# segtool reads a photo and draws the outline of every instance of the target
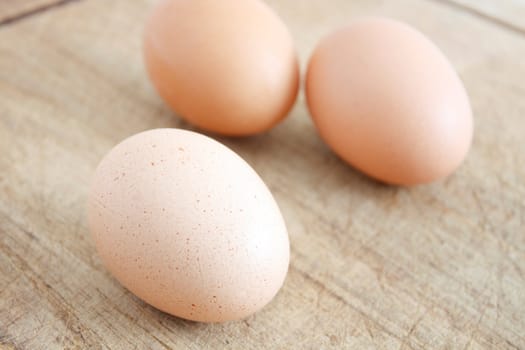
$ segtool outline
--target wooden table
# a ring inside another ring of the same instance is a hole
[[[247,139],[220,139],[250,162],[272,189],[287,221],[291,242],[291,266],[285,285],[274,301],[260,312],[244,321],[211,325],[192,323],[164,314],[143,303],[120,286],[102,266],[86,227],[85,208],[89,180],[100,158],[117,142],[138,131],[160,127],[189,127],[170,112],[155,93],[146,76],[141,57],[141,34],[143,21],[154,0],[65,0],[2,0],[0,4],[0,348],[5,349],[126,349],[217,348],[246,349],[332,349],[525,349],[525,2],[521,0],[308,0],[269,0],[288,24],[297,42],[303,66],[316,42],[324,34],[356,16],[368,14],[388,15],[413,24],[439,45],[457,68],[472,98],[476,127],[474,145],[468,159],[455,175],[440,183],[412,188],[389,187],[375,183],[341,162],[317,137],[302,96],[288,119],[268,134]]]

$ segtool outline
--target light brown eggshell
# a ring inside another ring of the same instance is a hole
[[[299,72],[298,63],[291,36],[282,21],[265,3],[259,0],[165,0],[155,8],[146,25],[144,47],[145,62],[151,79],[161,96],[181,117],[203,129],[221,134],[239,136],[255,134],[269,129],[283,119],[291,108],[296,98],[299,84]]]
[[[325,37],[314,51],[309,64],[306,82],[307,101],[314,121],[322,137],[337,154],[352,165],[374,178],[388,183],[408,185],[430,182],[450,175],[463,162],[471,143],[473,125],[469,100],[462,83],[451,65],[437,47],[420,33],[407,25],[390,19],[366,18],[357,21]]]
[[[269,190],[251,167],[231,150],[210,138],[193,132],[175,129],[158,129],[137,134],[121,142],[106,155],[95,172],[89,202],[89,224],[99,254],[107,268],[123,285],[140,298],[161,310],[186,319],[207,322],[218,322],[243,318],[259,310],[273,298],[283,284],[289,263],[289,245],[287,231],[278,207]]]

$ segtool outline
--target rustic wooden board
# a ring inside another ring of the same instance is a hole
[[[402,19],[419,28],[442,47],[460,73],[471,97],[476,119],[475,143],[466,164],[453,176],[440,183],[408,189],[383,186],[364,177],[341,162],[321,143],[311,123],[302,96],[289,119],[266,135],[242,140],[220,139],[249,161],[273,190],[288,224],[292,248],[290,271],[283,290],[268,307],[244,321],[215,325],[195,324],[166,315],[146,305],[121,287],[102,266],[85,226],[85,201],[90,178],[98,161],[115,143],[138,131],[158,127],[188,127],[168,111],[148,83],[141,60],[140,41],[143,18],[154,1],[86,0],[44,12],[27,20],[0,27],[0,259],[0,349],[100,348],[123,349],[217,348],[250,349],[262,348],[443,349],[525,349],[525,117],[525,38],[518,33],[442,2],[414,0],[378,1],[273,0],[269,2],[287,22],[296,40],[303,64],[320,36],[357,15],[382,14]]]
[[[523,0],[500,0],[496,1],[492,0],[436,0],[439,1],[443,1],[458,5],[463,10],[468,11],[475,15],[481,16],[488,20],[498,24],[499,25],[521,32],[525,34],[525,4]]]
[[[5,24],[32,15],[37,14],[50,8],[56,6],[72,1],[70,0],[18,0],[14,1],[10,0],[4,0],[0,2],[0,24]]]

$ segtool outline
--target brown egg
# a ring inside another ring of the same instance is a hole
[[[463,161],[471,144],[473,124],[468,96],[458,76],[451,65],[437,47],[420,33],[407,25],[390,19],[368,18],[359,20],[329,35],[322,40],[313,54],[309,63],[306,84],[307,101],[314,121],[322,137],[339,156],[358,169],[379,180],[393,184],[411,185],[430,182],[445,177],[453,172]]]
[[[283,119],[294,104],[298,92],[299,80],[298,63],[291,36],[282,21],[265,3],[259,0],[168,0],[160,3],[154,10],[146,26],[144,48],[145,62],[152,81],[160,95],[174,111],[191,123],[205,130],[227,135],[238,136],[256,134],[269,129]]]
[[[247,317],[270,302],[282,285],[288,269],[289,257],[289,245],[287,231],[279,209],[268,188],[251,167],[231,150],[208,137],[193,132],[176,129],[156,129],[134,135],[114,147],[102,160],[95,173],[89,200],[89,225],[98,251],[106,267],[123,285],[140,298],[161,310],[186,319],[205,322],[219,322]]]

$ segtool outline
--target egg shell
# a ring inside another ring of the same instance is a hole
[[[291,36],[286,27],[273,10],[260,0],[168,0],[161,2],[153,11],[145,27],[144,54],[147,69],[152,81],[160,95],[174,111],[191,123],[205,130],[226,135],[238,136],[251,135],[268,130],[284,118],[295,102],[299,86],[299,72],[298,61]]]
[[[107,268],[119,282],[141,299],[161,310],[186,319],[205,322],[219,322],[244,318],[259,310],[273,298],[283,284],[289,264],[289,243],[286,227],[278,207],[271,193],[255,171],[233,151],[208,137],[193,132],[176,129],[156,129],[134,135],[114,147],[102,160],[95,173],[89,200],[89,225],[99,254]]]
[[[404,23],[384,18],[363,18],[321,39],[310,60],[306,80],[306,94],[310,111],[321,136],[338,155],[356,168],[381,181],[392,184],[411,185],[430,182],[448,176],[460,165],[468,153],[473,133],[473,121],[468,97],[461,81],[451,65],[439,49],[422,34]]]

